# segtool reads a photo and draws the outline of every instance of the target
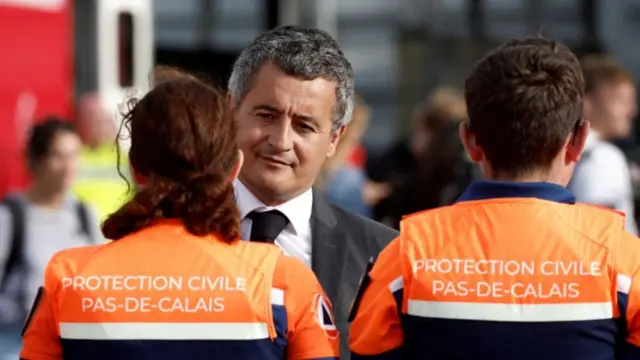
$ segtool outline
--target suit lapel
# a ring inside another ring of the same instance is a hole
[[[333,211],[327,202],[313,190],[313,204],[311,220],[312,242],[312,268],[318,278],[320,283],[330,299],[337,299],[341,284],[348,254],[347,243],[346,239],[338,234],[336,226],[337,222]]]

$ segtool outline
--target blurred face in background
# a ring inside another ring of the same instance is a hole
[[[431,134],[424,124],[422,118],[419,116],[414,116],[411,123],[411,130],[409,136],[409,148],[414,157],[418,157],[425,150],[429,143],[431,139]]]
[[[629,137],[633,120],[637,114],[637,103],[635,86],[629,81],[618,82],[603,84],[592,93],[585,97],[585,118],[591,122],[595,130],[606,140],[614,140],[623,139]]]
[[[91,147],[95,147],[107,143],[112,143],[115,139],[117,130],[113,118],[103,104],[100,98],[94,94],[88,94],[81,99],[78,106],[78,130],[84,144]]]
[[[244,155],[244,165],[241,170],[239,178],[255,196],[268,205],[276,205],[287,201],[310,188],[319,172],[326,158],[333,155],[340,136],[344,128],[334,129],[336,98],[336,83],[320,78],[305,80],[290,76],[281,71],[277,65],[267,61],[253,77],[251,87],[239,104],[233,99],[235,117],[238,123],[238,144]]]
[[[450,122],[463,120],[467,117],[466,104],[463,95],[457,88],[446,86],[442,86],[437,88],[427,96],[427,98],[417,107],[413,111],[411,122],[411,132],[409,136],[409,147],[412,153],[415,157],[419,157],[429,145],[434,136],[438,136],[438,132]]]
[[[39,185],[54,192],[65,191],[71,187],[75,179],[80,160],[81,141],[78,135],[70,132],[58,132],[52,141],[47,154],[38,159],[32,159],[31,169],[34,180]]]

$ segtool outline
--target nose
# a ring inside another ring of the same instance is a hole
[[[292,130],[291,121],[287,120],[276,123],[270,127],[270,131],[268,141],[271,148],[277,152],[286,152],[292,149],[293,145],[292,136]]]

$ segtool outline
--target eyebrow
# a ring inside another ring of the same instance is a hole
[[[258,105],[254,106],[252,110],[254,111],[261,110],[272,112],[281,113],[282,111],[274,106],[265,104],[261,104],[263,105]]]
[[[262,105],[258,105],[254,106],[252,110],[255,111],[261,110],[276,113],[282,113],[282,111],[276,107],[271,105],[265,104],[260,104]],[[296,114],[295,117],[304,122],[311,122],[315,124],[316,125],[318,124],[316,120],[313,116]]]
[[[311,116],[303,115],[296,115],[297,118],[303,122],[307,122],[312,123],[317,126],[318,124],[315,118]]]

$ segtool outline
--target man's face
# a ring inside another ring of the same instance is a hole
[[[605,138],[612,140],[626,138],[630,135],[631,126],[634,118],[637,114],[637,108],[636,91],[634,85],[628,82],[621,82],[619,83],[602,85],[588,100],[592,111],[590,121],[598,124],[598,129]]]
[[[270,205],[284,202],[302,193],[311,187],[326,158],[333,155],[343,128],[335,130],[333,126],[336,103],[336,83],[320,78],[305,80],[290,76],[281,71],[277,65],[267,61],[260,69],[252,80],[251,88],[234,110],[235,118],[238,123],[238,143],[244,154],[244,162],[239,178],[260,200]]]

